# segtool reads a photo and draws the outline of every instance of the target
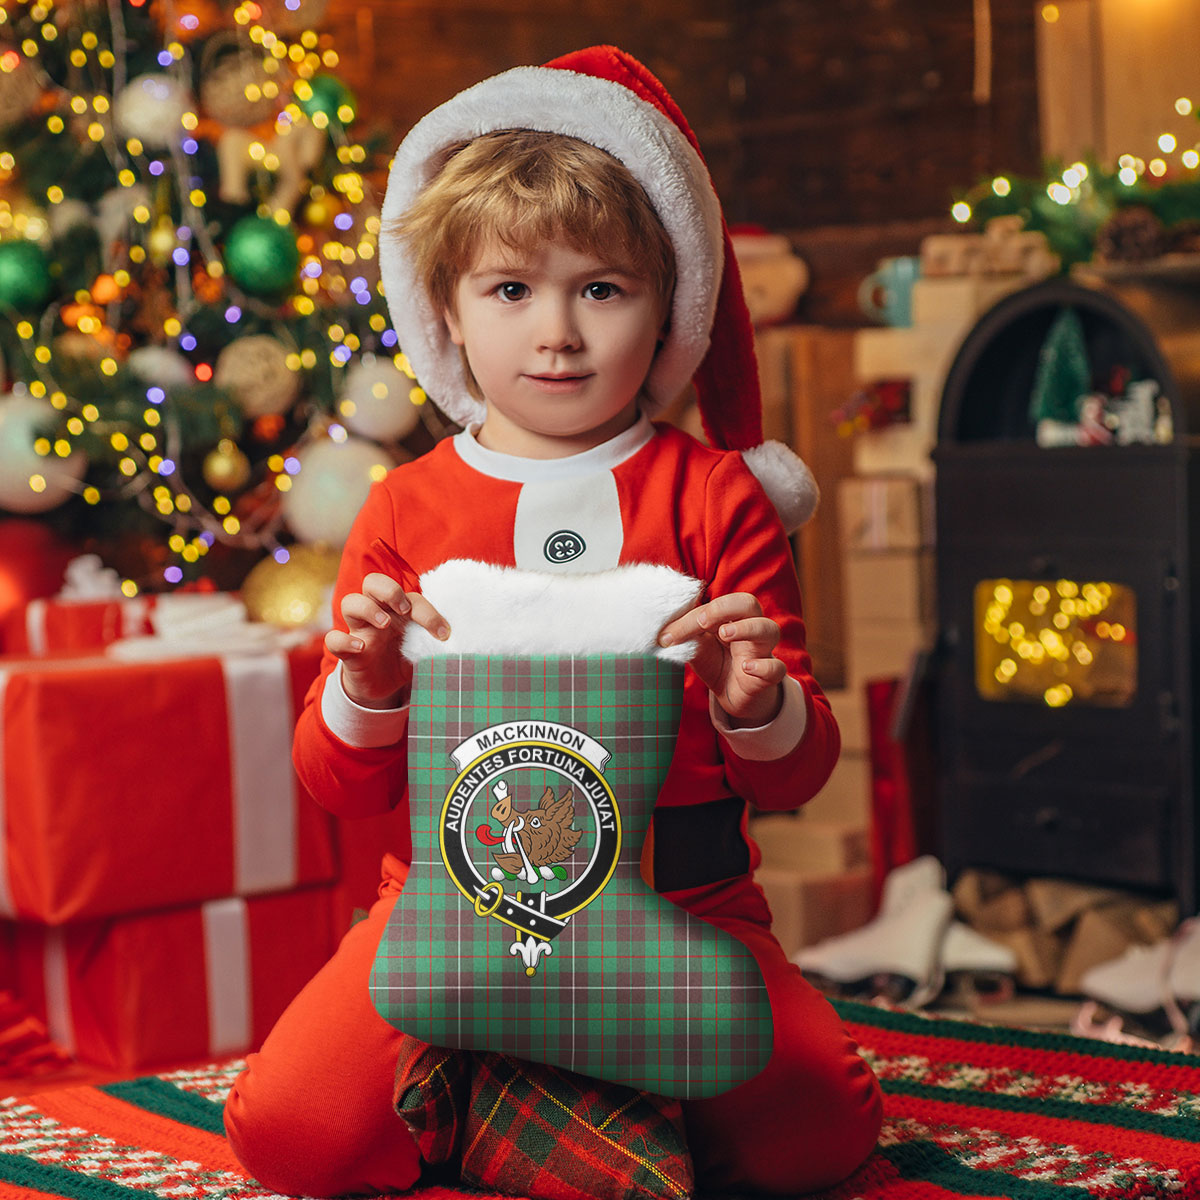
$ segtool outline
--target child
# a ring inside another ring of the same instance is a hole
[[[431,113],[407,136],[394,163],[386,202],[382,270],[397,332],[422,384],[465,429],[418,460],[394,470],[365,503],[344,551],[325,663],[298,724],[294,757],[301,777],[320,802],[342,816],[368,815],[406,802],[406,692],[410,676],[398,643],[410,621],[439,638],[450,636],[445,620],[375,541],[396,546],[418,576],[452,558],[546,572],[596,572],[636,563],[662,564],[705,585],[704,601],[661,629],[661,645],[695,641],[675,758],[657,805],[644,868],[658,892],[749,946],[766,981],[775,1026],[772,1059],[760,1074],[723,1095],[683,1103],[690,1147],[701,1186],[794,1193],[832,1184],[850,1173],[873,1148],[880,1123],[879,1087],[831,1008],[790,965],[769,932],[770,913],[751,876],[758,854],[744,834],[747,802],[761,809],[792,809],[820,790],[838,754],[837,728],[811,671],[785,528],[736,447],[803,510],[803,465],[762,447],[751,332],[717,202],[691,132],[660,83],[621,51],[600,47],[489,79]],[[385,857],[380,900],[282,1017],[235,1085],[225,1109],[228,1134],[241,1161],[268,1188],[319,1196],[410,1187],[421,1172],[420,1154],[391,1107],[400,1034],[374,1012],[366,985],[376,946],[403,882],[410,847]],[[675,398],[694,376],[713,450],[647,416]]]

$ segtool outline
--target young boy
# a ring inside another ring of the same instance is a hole
[[[410,672],[398,648],[410,622],[439,638],[452,636],[445,620],[375,541],[396,547],[418,577],[452,558],[550,573],[592,573],[652,562],[702,584],[703,601],[661,629],[660,645],[695,642],[675,757],[655,810],[652,848],[643,858],[652,886],[689,912],[731,933],[752,951],[768,986],[774,1029],[773,1055],[763,1072],[723,1095],[683,1103],[690,1148],[702,1187],[795,1193],[834,1183],[852,1171],[873,1148],[881,1119],[878,1086],[830,1006],[801,978],[769,933],[770,913],[751,876],[758,855],[744,833],[747,807],[790,810],[820,790],[839,752],[836,726],[811,671],[788,540],[772,504],[742,458],[804,486],[801,464],[763,450],[750,328],[715,196],[687,125],[660,83],[621,51],[601,47],[489,79],[428,115],[405,139],[393,166],[385,208],[384,277],[395,326],[420,381],[465,431],[389,475],[366,502],[344,551],[325,663],[298,724],[294,757],[304,783],[329,809],[344,816],[367,815],[406,803],[406,703]],[[285,1014],[235,1085],[225,1109],[229,1137],[242,1162],[268,1188],[319,1196],[410,1187],[421,1172],[420,1154],[391,1107],[400,1034],[377,1015],[368,996],[367,977],[412,852],[400,845],[385,861],[379,901]],[[713,449],[649,419],[694,379]]]

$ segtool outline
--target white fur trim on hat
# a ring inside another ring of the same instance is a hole
[[[392,164],[382,215],[385,230],[380,247],[380,269],[394,329],[422,387],[451,418],[463,425],[485,418],[483,406],[468,393],[458,347],[451,342],[440,313],[435,312],[415,273],[406,248],[386,232],[388,224],[406,212],[433,175],[441,151],[450,144],[503,129],[520,128],[569,135],[603,149],[621,161],[645,190],[674,245],[677,276],[669,335],[654,361],[646,385],[652,415],[677,398],[689,382],[707,351],[723,266],[724,247],[720,207],[704,163],[682,131],[664,113],[626,87],[606,79],[558,68],[519,67],[485,80],[431,111],[404,139]]]
[[[791,534],[807,521],[814,513],[818,505],[820,493],[819,487],[809,468],[790,448],[778,441],[767,441],[759,445],[742,451],[742,457],[763,488],[775,508],[786,531]]]
[[[636,564],[588,574],[559,575],[498,566],[460,558],[443,563],[421,576],[421,592],[450,625],[450,637],[443,643],[412,622],[406,627],[401,652],[412,662],[439,655],[477,654],[534,656],[551,655],[652,654],[665,660],[686,663],[696,650],[694,641],[661,648],[656,641],[663,626],[698,603],[702,582],[663,565]]]

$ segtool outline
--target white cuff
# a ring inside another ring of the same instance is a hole
[[[340,661],[326,680],[321,699],[321,716],[327,728],[342,741],[357,748],[371,748],[393,745],[400,741],[406,731],[408,716],[408,706],[382,710],[366,708],[351,700],[346,694],[342,681],[342,665]]]
[[[784,757],[796,748],[803,737],[807,723],[807,705],[803,686],[789,675],[783,682],[783,702],[780,710],[773,720],[764,725],[749,727],[733,727],[728,716],[711,693],[709,699],[710,715],[716,729],[738,757],[754,761],[773,761]]]

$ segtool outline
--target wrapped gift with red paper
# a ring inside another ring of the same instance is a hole
[[[88,600],[63,600],[51,597],[33,600],[11,616],[7,626],[4,648],[9,653],[41,654],[48,652],[97,650],[122,638],[152,633],[151,616],[155,600],[154,596],[139,596],[128,599]]]
[[[5,653],[41,654],[49,652],[95,650],[123,638],[153,633],[152,615],[156,602],[155,596],[125,596],[117,571],[104,567],[98,555],[86,554],[54,566],[61,572],[61,587],[53,594],[49,588],[4,613],[3,627],[0,631],[0,643]]]
[[[5,841],[0,858],[0,914],[52,925],[205,901],[231,895],[258,895],[336,879],[338,867],[333,821],[297,783],[289,758],[294,720],[319,663],[320,642],[311,641],[293,649],[147,661],[121,661],[107,655],[0,659],[0,814]]]
[[[241,1054],[259,1045],[291,999],[326,961],[334,948],[329,887],[317,887],[252,898],[225,898],[200,905],[53,928],[23,922],[15,925],[16,971],[20,996],[31,1012],[45,1021],[52,1039],[82,1061],[125,1072]]]

